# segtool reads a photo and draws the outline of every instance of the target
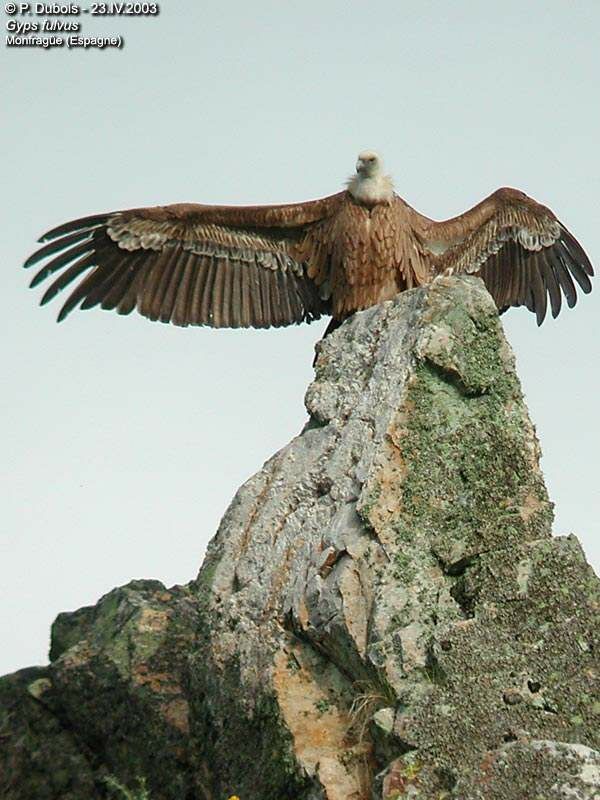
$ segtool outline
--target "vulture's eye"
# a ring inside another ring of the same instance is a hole
[[[373,157],[371,157],[367,160],[370,162],[376,161],[375,160],[375,158]]]

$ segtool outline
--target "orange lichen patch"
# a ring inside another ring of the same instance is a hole
[[[146,664],[141,663],[134,666],[132,670],[132,681],[138,685],[145,686],[157,693],[164,694],[177,694],[181,692],[180,686],[174,679],[173,674],[165,673],[151,672]]]
[[[405,458],[405,440],[409,432],[408,423],[415,410],[415,402],[408,397],[389,425],[378,459],[373,465],[373,471],[363,491],[363,497],[368,499],[361,501],[359,512],[366,516],[380,539],[386,536],[386,530],[401,513],[403,505],[403,495],[401,487],[405,482],[408,474],[408,468]],[[412,379],[406,383],[409,388],[415,379]],[[373,501],[369,501],[369,496],[374,497]]]
[[[319,568],[319,574],[323,579],[330,573],[333,567],[340,557],[340,551],[333,547],[328,547],[323,553],[322,558],[324,559]]]
[[[480,764],[479,773],[476,779],[477,784],[486,785],[490,780],[497,756],[497,751],[488,751],[483,757]]]
[[[298,605],[296,609],[296,614],[299,622],[302,628],[305,629],[307,628],[309,620],[309,613],[306,604],[304,596],[301,596],[299,599]]]
[[[279,604],[282,590],[288,580],[288,577],[292,563],[298,549],[303,544],[299,542],[287,548],[283,560],[279,562],[279,567],[274,573],[268,599],[265,605],[263,616],[264,621],[272,618],[274,611]]]
[[[418,776],[421,770],[421,766],[416,762],[412,761],[407,763],[405,759],[401,757],[392,762],[390,768],[383,781],[382,794],[383,800],[398,800],[405,797],[417,797]]]
[[[537,496],[530,492],[525,498],[519,509],[519,513],[522,519],[527,522],[536,514],[544,510],[547,506],[547,501],[543,501]]]
[[[182,695],[181,687],[172,674],[150,671],[147,665],[142,663],[134,666],[131,672],[132,681],[138,686],[143,686],[160,695],[178,695],[160,704],[160,710],[167,722],[185,734],[189,734],[189,708],[188,703]]]
[[[182,697],[178,697],[161,706],[161,710],[168,723],[179,730],[184,734],[189,734],[189,703]]]
[[[382,446],[382,453],[374,467],[374,473],[367,483],[363,496],[368,498],[369,494],[375,489],[376,496],[372,502],[362,502],[359,511],[366,516],[380,539],[393,520],[398,517],[402,509],[402,493],[399,489],[407,476],[407,467],[401,449],[394,441],[400,441],[401,434],[400,429],[391,427],[388,432],[389,436]]]
[[[67,669],[73,669],[81,666],[90,661],[94,654],[94,651],[87,641],[81,641],[71,647],[61,656],[60,660],[61,666]]]
[[[368,602],[365,596],[358,569],[354,565],[353,561],[348,558],[345,567],[339,578],[338,587],[343,599],[343,612],[346,626],[353,639],[358,652],[362,657],[366,655],[369,613]]]
[[[471,629],[476,627],[478,624],[477,620],[473,618],[462,620],[460,619],[452,622],[451,625],[452,630],[463,635],[468,635],[471,631]]]
[[[239,544],[238,557],[246,552],[248,545],[251,540],[251,534],[255,521],[260,514],[264,506],[275,477],[275,471],[272,471],[268,476],[262,489],[257,497],[253,508],[247,519],[242,532]]]
[[[370,744],[350,738],[351,718],[340,695],[334,695],[336,667],[329,665],[324,669],[317,655],[304,645],[294,644],[276,655],[273,679],[281,713],[293,737],[294,756],[308,773],[317,776],[323,788],[325,800],[366,800],[366,774],[370,752]],[[289,665],[292,654],[295,666],[292,670]],[[338,676],[338,691],[343,680]]]
[[[398,410],[388,429],[387,434],[390,440],[394,446],[401,450],[403,446],[405,437],[409,434],[408,424],[416,409],[416,404],[409,396]],[[407,388],[409,388],[417,381],[413,375],[407,382]]]
[[[140,632],[159,632],[163,631],[167,628],[169,621],[169,614],[165,611],[160,611],[156,609],[144,607],[141,612],[137,622],[137,627]]]

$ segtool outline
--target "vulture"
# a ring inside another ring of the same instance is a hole
[[[69,286],[71,290],[58,315],[59,322],[75,308],[87,309],[98,306],[126,315],[135,309],[147,318],[181,326],[196,325],[267,328],[314,321],[324,314],[332,316],[328,332],[355,312],[393,298],[397,293],[429,283],[440,275],[469,274],[481,277],[501,313],[511,306],[526,306],[542,324],[549,304],[553,318],[559,314],[564,296],[569,308],[577,302],[576,285],[587,294],[591,289],[592,266],[581,245],[550,210],[516,189],[502,187],[462,215],[437,222],[417,212],[394,192],[391,178],[384,173],[381,159],[373,150],[359,153],[355,174],[348,180],[345,191],[303,203],[255,206],[229,206],[186,203],[110,212],[88,216],[54,227],[39,240],[45,244],[26,260],[25,267],[43,263],[31,282],[32,287],[55,276],[40,301],[43,305]]]

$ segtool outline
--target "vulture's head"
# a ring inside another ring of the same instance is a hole
[[[367,150],[360,153],[357,158],[356,169],[357,174],[361,177],[374,177],[378,175],[382,172],[383,164],[378,154],[375,151]]]

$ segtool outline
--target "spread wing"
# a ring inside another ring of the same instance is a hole
[[[58,315],[59,322],[75,308],[87,309],[97,306],[127,315],[134,309],[150,319],[182,325],[206,325],[214,327],[271,327],[316,320],[330,309],[314,282],[307,277],[305,265],[295,254],[307,227],[333,213],[343,197],[341,193],[318,200],[290,205],[237,207],[184,204],[107,213],[71,221],[48,232],[39,240],[47,243],[25,262],[26,267],[42,261],[42,266],[31,282],[32,287],[54,276],[40,303],[45,304],[67,287],[72,289]]]
[[[482,278],[501,312],[512,306],[525,306],[536,315],[538,326],[544,320],[549,300],[553,318],[560,312],[563,294],[569,307],[573,307],[577,301],[576,283],[585,294],[591,291],[592,266],[582,247],[549,209],[515,189],[500,189],[474,208],[459,217],[443,222],[430,222],[423,236],[424,244],[432,254],[434,273],[454,272],[475,274]]]

